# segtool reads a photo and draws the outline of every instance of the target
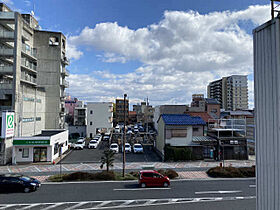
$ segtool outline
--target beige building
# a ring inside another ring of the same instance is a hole
[[[227,77],[223,77],[222,79],[211,82],[208,86],[207,90],[208,98],[212,98],[217,100],[221,106],[222,109],[227,110],[243,110],[248,109],[248,89],[247,76],[245,75],[234,75]]]
[[[65,56],[65,50],[66,40],[63,34],[55,32],[40,31],[37,20],[31,14],[21,14],[10,9],[4,4],[0,2],[0,98],[0,111],[7,110],[15,112],[15,136],[32,136],[40,133],[42,129],[53,129],[64,128],[64,114],[65,110],[64,106],[65,88],[69,86],[65,79],[68,74],[65,68],[68,62]]]

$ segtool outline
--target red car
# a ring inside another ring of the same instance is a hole
[[[139,172],[138,182],[140,187],[144,188],[147,186],[162,186],[167,187],[170,185],[170,181],[168,177],[166,176],[164,176],[158,172],[154,170],[143,170]]]

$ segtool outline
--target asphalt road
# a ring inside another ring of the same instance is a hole
[[[46,207],[58,207],[52,209],[63,209],[72,207],[74,210],[79,206],[80,209],[92,209],[111,206],[121,208],[131,207],[139,209],[150,209],[151,205],[155,205],[152,209],[162,207],[161,209],[171,209],[167,207],[171,205],[177,208],[173,209],[185,209],[186,205],[191,207],[189,208],[198,207],[194,209],[206,209],[207,206],[214,206],[209,209],[218,209],[223,206],[233,207],[223,209],[255,209],[254,203],[255,189],[255,180],[224,180],[190,181],[172,181],[170,188],[139,188],[136,181],[126,182],[99,182],[73,183],[43,184],[38,191],[27,194],[22,193],[0,194],[0,204],[0,208],[6,206],[1,204],[12,204],[17,210],[17,204],[28,204]],[[20,205],[18,209],[29,206],[27,205]],[[236,208],[242,204],[242,208]],[[209,202],[209,205],[204,204]]]
[[[96,149],[88,149],[87,147],[82,150],[74,150],[62,160],[62,163],[83,163],[96,162],[100,162],[100,160],[103,155],[103,151],[108,148],[108,142],[103,141],[102,140]],[[144,146],[144,153],[142,154],[127,153],[126,156],[126,161],[129,162],[152,162],[161,161],[158,155],[152,150],[150,146]],[[116,162],[122,162],[122,153],[116,153],[114,157]]]

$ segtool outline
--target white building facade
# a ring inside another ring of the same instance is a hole
[[[87,137],[91,138],[98,133],[111,131],[113,127],[113,103],[111,102],[87,102]]]
[[[68,140],[68,130],[42,130],[42,134],[34,136],[26,137],[18,137],[13,139],[13,151],[12,164],[22,163],[43,162],[52,162],[69,149]]]

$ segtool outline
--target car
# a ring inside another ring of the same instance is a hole
[[[77,141],[74,146],[74,149],[83,149],[85,146],[85,140],[81,139]]]
[[[128,134],[133,134],[132,130],[128,130],[127,133]]]
[[[139,172],[138,177],[138,181],[139,187],[143,188],[151,186],[161,186],[166,187],[170,186],[170,181],[168,177],[166,176],[164,176],[155,170],[143,170]]]
[[[104,141],[109,141],[110,137],[111,136],[105,135],[103,138]]]
[[[143,153],[144,152],[143,149],[142,145],[137,143],[133,145],[133,152],[136,153]]]
[[[138,131],[138,128],[134,128],[134,133],[138,133],[139,129]]]
[[[129,143],[125,143],[125,152],[128,152],[126,153],[133,151],[131,149],[131,145]]]
[[[96,140],[91,140],[88,145],[89,150],[90,149],[92,148],[96,149],[98,145],[98,141]]]
[[[40,181],[38,181],[38,180],[24,175],[18,174],[2,174],[4,175],[0,175],[0,191],[4,192],[19,191],[27,193],[38,190],[41,185]]]
[[[117,143],[112,143],[110,146],[110,150],[116,152],[114,153],[119,153],[119,147]]]

